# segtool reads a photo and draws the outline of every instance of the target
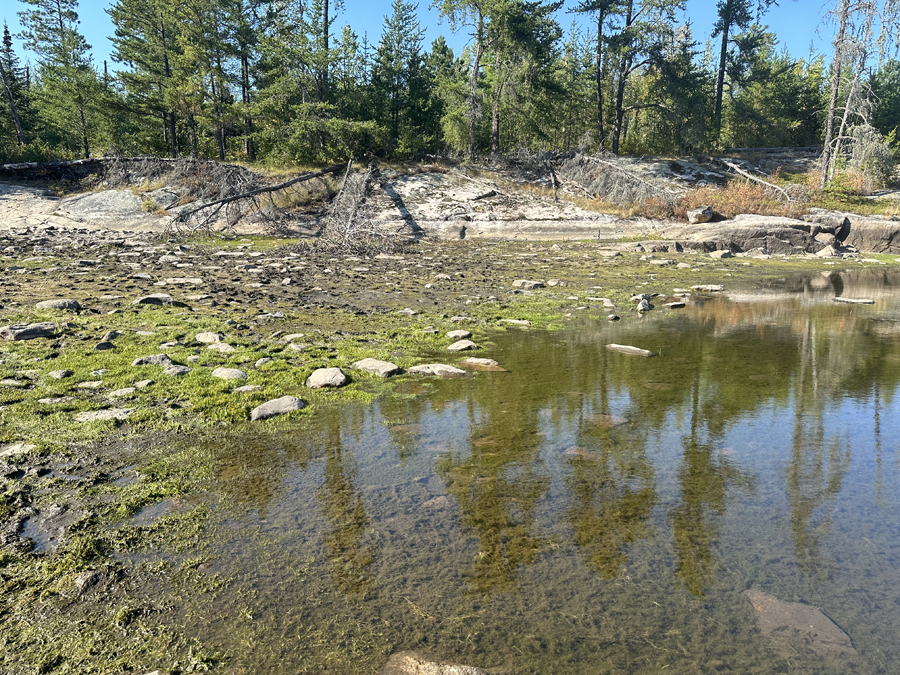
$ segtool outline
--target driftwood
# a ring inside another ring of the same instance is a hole
[[[195,216],[202,215],[195,227],[189,229],[193,232],[209,227],[221,210],[225,207],[229,227],[239,220],[244,214],[243,210],[236,213],[228,213],[228,207],[244,200],[251,202],[256,212],[263,212],[259,199],[267,196],[274,211],[278,209],[273,197],[275,193],[286,190],[292,186],[320,177],[337,172],[344,168],[345,164],[336,164],[317,171],[306,173],[284,182],[274,185],[262,187],[238,194],[204,203],[199,206],[185,210],[170,219],[169,227],[173,227],[179,224],[186,224]]]
[[[792,200],[789,194],[783,189],[778,186],[754,176],[748,172],[743,170],[733,163],[726,160],[713,160],[722,164],[723,164],[738,174],[752,181],[766,186],[775,190],[783,195],[786,201],[791,202]]]

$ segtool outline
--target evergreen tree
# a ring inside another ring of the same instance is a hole
[[[0,97],[0,107],[6,107],[8,115],[3,115],[0,124],[0,129],[4,130],[3,136],[7,135],[4,128],[7,121],[12,123],[17,144],[21,146],[26,145],[25,126],[23,119],[27,119],[28,109],[28,101],[24,84],[24,71],[19,65],[19,61],[13,48],[12,39],[6,24],[4,23],[2,46],[0,50],[0,83],[4,95]]]
[[[77,0],[21,0],[34,9],[18,12],[23,28],[20,36],[25,42],[25,46],[42,57],[39,65],[40,87],[37,92],[38,113],[48,127],[53,129],[62,145],[71,151],[80,152],[87,158],[90,154],[91,143],[99,140],[101,121],[100,106],[102,87],[92,66],[89,45],[78,30]]]

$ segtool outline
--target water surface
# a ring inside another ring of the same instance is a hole
[[[900,533],[898,477],[900,350],[900,277],[885,271],[788,279],[770,293],[695,300],[678,313],[662,312],[613,324],[598,318],[575,319],[561,331],[516,330],[496,336],[480,355],[496,358],[510,373],[481,373],[463,380],[406,379],[378,403],[325,414],[314,432],[223,439],[218,445],[218,503],[223,520],[208,569],[232,580],[211,604],[188,606],[181,620],[191,634],[232,654],[226,672],[378,672],[391,652],[413,648],[431,658],[516,673],[891,673],[900,661]],[[779,653],[759,630],[744,591],[751,589],[817,607],[849,635],[858,654],[826,661],[802,645],[790,654]],[[606,343],[632,344],[660,354],[650,359],[606,351]],[[834,294],[876,299],[874,306],[835,304]],[[424,354],[422,362],[447,361],[447,354]]]

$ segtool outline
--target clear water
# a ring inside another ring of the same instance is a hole
[[[222,518],[208,571],[232,580],[210,603],[186,609],[181,621],[191,633],[231,655],[226,672],[379,672],[390,653],[411,648],[431,658],[512,673],[892,673],[900,669],[900,415],[900,276],[885,273],[827,274],[786,281],[771,293],[696,301],[683,310],[615,323],[584,318],[555,333],[525,330],[500,335],[479,355],[494,358],[511,371],[457,380],[408,379],[373,406],[345,408],[309,434],[228,438],[217,448]],[[850,636],[857,654],[824,660],[795,640],[791,653],[774,650],[743,592],[749,589],[817,607]],[[630,344],[659,352],[651,359],[606,351],[606,343]],[[834,293],[877,300],[874,306],[835,304]],[[424,354],[422,362],[447,361],[445,354]]]

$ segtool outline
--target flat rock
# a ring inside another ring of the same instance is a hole
[[[786,602],[764,592],[752,589],[744,591],[754,610],[760,631],[767,636],[773,649],[785,658],[789,658],[806,655],[814,655],[825,658],[855,655],[856,651],[852,644],[850,637],[819,610],[807,604],[796,602]]]
[[[673,302],[665,303],[664,306],[670,309],[674,309],[683,308],[686,306],[686,303],[682,301],[677,301]]]
[[[349,383],[349,379],[340,368],[334,367],[330,368],[320,368],[314,371],[306,380],[305,386],[313,389],[341,387]]]
[[[509,372],[508,370],[500,366],[496,360],[485,358],[470,357],[458,363],[461,366],[475,370],[494,372]]]
[[[686,215],[690,224],[708,223],[714,216],[714,210],[710,205],[688,210]]]
[[[232,393],[250,393],[260,391],[264,388],[260,385],[243,385],[232,390]]]
[[[100,389],[103,385],[103,380],[97,380],[95,381],[87,381],[81,382],[76,385],[75,384],[76,388],[83,389]]]
[[[381,377],[388,377],[403,372],[396,364],[372,358],[367,358],[351,364],[351,368],[378,375]]]
[[[0,327],[0,337],[6,340],[17,341],[53,337],[56,333],[56,325],[52,322],[40,322],[42,323],[22,324],[15,324],[3,327]]]
[[[169,356],[165,354],[157,354],[153,355],[141,357],[134,360],[131,365],[133,366],[152,365],[170,366],[174,363]]]
[[[191,372],[191,368],[181,365],[170,365],[163,370],[163,375],[174,376],[182,376],[187,374]]]
[[[110,341],[101,341],[94,346],[94,351],[104,351],[114,349],[115,345]]]
[[[212,371],[211,375],[216,378],[228,380],[246,379],[247,375],[244,371],[232,368],[218,367]]]
[[[875,305],[875,302],[873,299],[860,298],[855,298],[835,297],[834,302],[845,304]]]
[[[81,305],[76,299],[51,299],[39,302],[34,306],[38,309],[76,310],[81,310]]]
[[[468,375],[467,371],[445,364],[438,364],[426,364],[414,366],[407,369],[407,373],[435,376],[445,378],[451,378],[464,377]]]
[[[167,278],[163,280],[165,285],[201,285],[204,283],[202,278]]]
[[[531,325],[531,323],[529,320],[513,319],[500,319],[499,322],[505,323],[527,327]]]
[[[251,411],[251,420],[262,420],[304,408],[306,404],[303,400],[289,395],[277,399],[271,400],[258,406]]]
[[[720,292],[724,290],[724,285],[708,284],[702,284],[690,287],[694,290],[702,292]]]
[[[447,332],[446,337],[454,340],[467,339],[472,337],[472,333],[466,330],[460,329]]]
[[[194,338],[197,342],[201,342],[204,344],[211,344],[215,342],[221,342],[223,337],[221,333],[214,333],[207,331],[208,332],[198,333]]]
[[[48,372],[47,376],[54,379],[64,379],[73,375],[75,373],[70,370],[61,369],[63,370],[56,370]]]
[[[467,339],[465,340],[460,340],[448,346],[446,349],[451,352],[457,352],[469,350],[478,350],[478,345],[472,341]]]
[[[383,670],[381,675],[489,675],[488,672],[472,666],[460,665],[432,662],[427,660],[415,652],[405,651],[394,654],[390,657]]]
[[[114,398],[130,396],[136,392],[136,387],[127,387],[119,389],[113,391],[108,394],[109,397]]]
[[[220,352],[221,353],[231,353],[237,350],[235,347],[229,344],[222,342],[215,342],[208,345],[207,349]]]
[[[23,442],[16,442],[14,443],[0,444],[0,457],[10,457],[28,452],[36,448],[36,445]]]
[[[82,422],[99,421],[116,420],[121,421],[127,419],[132,413],[134,409],[124,408],[113,408],[103,410],[78,413],[75,417],[75,421]]]
[[[656,353],[651,351],[633,346],[616,344],[606,344],[606,350],[614,351],[626,354],[638,356],[649,357],[656,356]]]
[[[519,279],[521,280],[514,280],[511,286],[525,290],[531,290],[545,287],[541,281]]]

